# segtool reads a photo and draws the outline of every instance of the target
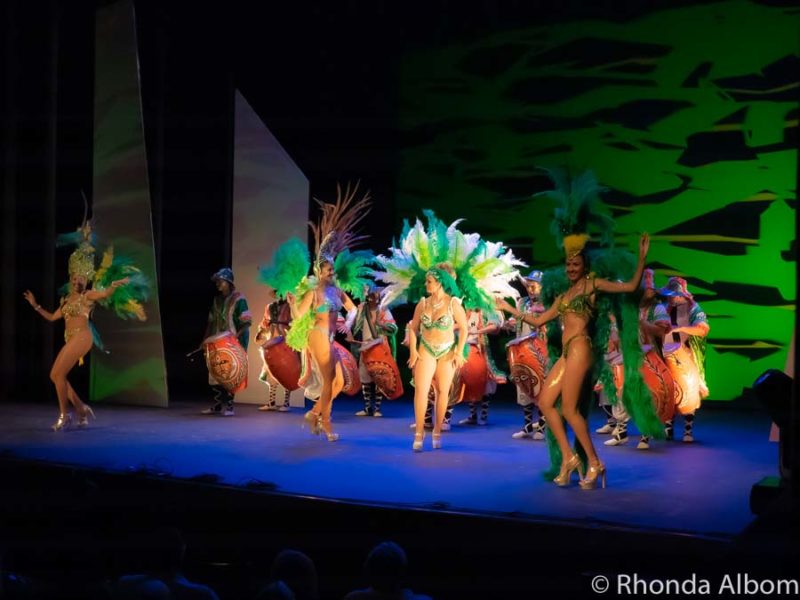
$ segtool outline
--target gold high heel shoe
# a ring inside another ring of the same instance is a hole
[[[424,430],[422,433],[415,433],[414,437],[414,441],[412,446],[412,450],[416,452],[421,452],[423,449],[423,444],[425,436]]]
[[[88,405],[84,403],[83,410],[83,416],[81,416],[78,423],[78,427],[87,427],[89,423],[89,416],[91,416],[93,420],[96,420],[96,417],[94,413],[92,408]]]
[[[312,435],[319,435],[321,419],[321,417],[312,411],[308,411],[304,416],[304,420],[308,426]]]
[[[432,449],[441,449],[442,447],[442,434],[440,433],[434,433],[436,432],[432,433]]]
[[[336,442],[339,438],[339,434],[332,431],[330,419],[326,421],[319,417],[318,422],[318,431],[325,434],[328,442]]]
[[[577,470],[581,481],[583,478],[583,467],[579,457],[575,454],[573,454],[567,461],[562,463],[561,469],[558,475],[553,480],[558,486],[562,487],[569,486],[572,472]]]
[[[71,413],[60,413],[57,421],[52,426],[52,430],[56,432],[68,429],[70,426],[72,421],[72,417]]]
[[[599,478],[601,481],[601,486],[604,490],[606,486],[606,467],[603,463],[599,462],[595,464],[590,465],[587,472],[586,477],[581,479],[579,483],[581,489],[595,489]]]

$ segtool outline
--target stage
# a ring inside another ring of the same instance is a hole
[[[364,506],[438,511],[564,525],[621,528],[652,533],[675,533],[725,541],[733,538],[753,520],[748,504],[751,486],[765,476],[776,474],[778,445],[767,442],[770,422],[766,414],[718,408],[710,405],[698,412],[694,443],[654,441],[648,451],[636,450],[637,435],[632,434],[626,446],[603,447],[606,436],[592,435],[608,468],[608,488],[589,491],[580,490],[576,481],[565,490],[541,478],[547,461],[545,442],[510,439],[521,424],[521,410],[509,401],[493,403],[488,426],[458,426],[443,435],[443,449],[432,452],[428,433],[423,453],[412,453],[412,407],[409,399],[383,403],[384,418],[356,417],[361,401],[344,397],[334,403],[334,429],[342,436],[335,444],[311,435],[303,426],[302,410],[294,408],[290,413],[258,412],[255,405],[236,405],[236,417],[202,416],[202,402],[173,402],[168,409],[94,405],[97,418],[88,428],[55,433],[49,429],[57,414],[55,405],[7,403],[0,425],[0,448],[8,458],[78,466],[111,473],[145,473],[171,479],[211,482],[227,486],[270,491],[306,499],[327,499]],[[592,430],[603,423],[599,409],[592,414]],[[453,423],[466,416],[467,406],[458,406]],[[683,421],[677,421],[676,434],[680,434]]]

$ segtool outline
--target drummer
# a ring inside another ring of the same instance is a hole
[[[688,290],[686,280],[680,277],[671,277],[666,286],[657,292],[667,299],[666,310],[669,317],[671,328],[664,336],[664,351],[665,361],[675,381],[676,388],[680,388],[676,409],[685,419],[683,442],[690,443],[694,441],[693,426],[696,411],[709,393],[705,378],[705,356],[706,338],[710,330],[705,313]],[[673,440],[673,420],[666,422],[665,431],[667,440]]]
[[[604,354],[604,359],[613,375],[616,388],[616,398],[610,397],[601,382],[597,382],[594,389],[598,394],[599,405],[608,418],[606,424],[594,431],[599,434],[611,434],[611,438],[603,443],[607,446],[614,446],[626,444],[628,440],[627,428],[630,417],[621,401],[624,378],[623,372],[624,368],[618,329],[615,316],[609,314],[610,328],[608,345]]]
[[[661,354],[661,336],[670,329],[669,319],[664,306],[660,301],[654,285],[654,273],[652,269],[644,269],[642,280],[642,293],[639,305],[639,342],[645,354],[654,349],[659,358]],[[609,347],[605,357],[613,372],[618,394],[618,401],[612,404],[601,390],[601,405],[609,416],[609,423],[595,431],[598,433],[611,433],[611,438],[603,443],[607,446],[624,445],[628,440],[627,428],[631,418],[620,400],[622,392],[623,379],[622,370],[622,357],[616,320],[612,318],[612,329],[609,338]],[[642,435],[636,448],[640,450],[649,450],[651,440],[649,436]]]
[[[662,351],[662,338],[670,328],[669,316],[665,306],[658,295],[654,282],[654,271],[646,268],[643,272],[642,285],[642,295],[639,308],[639,339],[644,354],[653,349],[659,358],[663,358]],[[642,435],[636,449],[649,449],[650,438]]]
[[[457,423],[461,425],[488,425],[489,397],[496,392],[497,385],[507,383],[506,374],[499,370],[494,363],[486,336],[498,333],[504,320],[502,313],[497,312],[486,314],[481,309],[471,308],[466,310],[468,331],[467,344],[478,348],[478,352],[484,356],[487,372],[486,385],[483,398],[478,402],[469,402],[470,411],[469,415]],[[477,411],[480,404],[480,415]]]
[[[245,297],[235,289],[234,280],[234,275],[231,269],[226,267],[219,270],[211,278],[219,293],[215,296],[208,314],[208,324],[205,332],[204,339],[226,332],[232,332],[246,352],[249,339],[249,330],[252,319]],[[227,390],[209,372],[209,384],[213,392],[214,402],[213,406],[202,411],[202,414],[229,416],[234,416],[234,395]]]
[[[291,321],[291,310],[287,301],[276,297],[275,291],[272,287],[266,286],[268,303],[265,308],[264,315],[255,335],[254,342],[261,347],[262,363],[262,369],[258,379],[268,386],[268,399],[267,403],[259,407],[258,411],[271,411],[288,412],[290,408],[290,391],[282,387],[274,376],[270,372],[266,357],[267,342],[279,336],[285,336],[287,328]],[[278,406],[277,397],[279,387],[283,390],[283,403]]]
[[[538,397],[532,397],[517,385],[517,404],[522,407],[524,423],[522,429],[512,434],[512,439],[522,439],[545,440],[546,422],[544,415],[538,408]],[[527,276],[522,277],[527,293],[527,297],[520,297],[517,303],[517,309],[521,312],[531,314],[537,317],[546,311],[541,301],[542,281],[543,273],[539,270],[533,270]],[[535,330],[523,320],[511,318],[506,323],[505,327],[514,329],[516,336],[516,340],[535,334],[546,343],[546,327]],[[538,416],[534,423],[534,409]]]
[[[354,326],[352,334],[348,333],[348,339],[352,341],[353,354],[358,357],[360,378],[364,403],[364,409],[357,412],[355,416],[363,416],[382,417],[381,408],[383,393],[374,381],[367,368],[361,350],[382,338],[387,339],[392,350],[392,354],[396,360],[395,342],[394,337],[398,329],[393,316],[388,308],[379,308],[382,288],[374,284],[367,290],[366,299],[358,307]],[[353,336],[358,336],[361,340],[356,340]]]

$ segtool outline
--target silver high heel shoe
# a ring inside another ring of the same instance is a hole
[[[319,435],[320,430],[321,418],[317,414],[312,411],[305,412],[304,419],[305,423],[303,427],[308,426],[312,435]]]
[[[587,490],[592,489],[596,489],[599,480],[602,488],[606,488],[606,465],[599,461],[595,464],[590,465],[586,473],[586,477],[581,479],[579,483],[581,489]]]
[[[415,433],[412,448],[413,452],[421,452],[423,449],[423,444],[425,436],[424,430],[422,433]]]
[[[87,427],[89,423],[89,416],[91,416],[93,420],[96,420],[96,417],[92,408],[88,405],[84,403],[84,409],[83,416],[81,416],[78,422],[78,427]]]
[[[332,431],[332,429],[330,420],[325,421],[320,416],[318,419],[318,429],[319,433],[325,435],[328,442],[336,442],[339,438],[339,434]]]
[[[562,488],[570,485],[571,477],[572,472],[578,470],[579,482],[583,480],[583,467],[579,457],[575,454],[572,454],[570,458],[563,462],[559,474],[552,481]]]
[[[52,425],[52,429],[54,432],[61,431],[68,429],[71,425],[72,421],[72,417],[71,413],[61,413],[58,418],[56,422]]]

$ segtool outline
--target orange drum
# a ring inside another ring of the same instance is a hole
[[[547,372],[548,358],[546,342],[534,334],[512,340],[506,344],[508,361],[510,369],[510,379],[518,388],[522,392],[532,399],[537,399],[542,387]]]
[[[208,370],[211,376],[230,393],[235,394],[247,388],[248,365],[247,354],[232,332],[224,332],[207,338],[203,343]]]
[[[682,344],[676,343],[664,344],[664,360],[673,378],[675,389],[675,397],[676,411],[683,415],[692,414],[700,407],[702,399],[702,384],[699,371],[693,357],[691,350]]]
[[[481,401],[485,394],[489,376],[488,366],[485,356],[476,345],[468,344],[469,353],[466,361],[455,375],[449,404],[453,405],[463,401],[472,403]]]
[[[298,383],[301,373],[301,362],[300,355],[289,347],[286,343],[284,336],[277,336],[268,340],[261,349],[262,354],[270,375],[283,387],[287,390],[292,391],[298,389],[299,385]]]
[[[383,337],[379,337],[362,346],[361,355],[367,370],[378,388],[387,399],[392,400],[399,398],[403,393],[403,387],[398,366],[392,354],[388,341]]]
[[[332,351],[336,357],[336,362],[341,366],[342,386],[342,391],[348,395],[357,395],[361,390],[361,384],[358,372],[358,363],[350,352],[335,340],[332,344]]]
[[[668,367],[656,352],[650,348],[644,354],[643,364],[640,370],[645,383],[650,390],[656,412],[661,421],[665,422],[673,418],[676,406],[675,383]]]

